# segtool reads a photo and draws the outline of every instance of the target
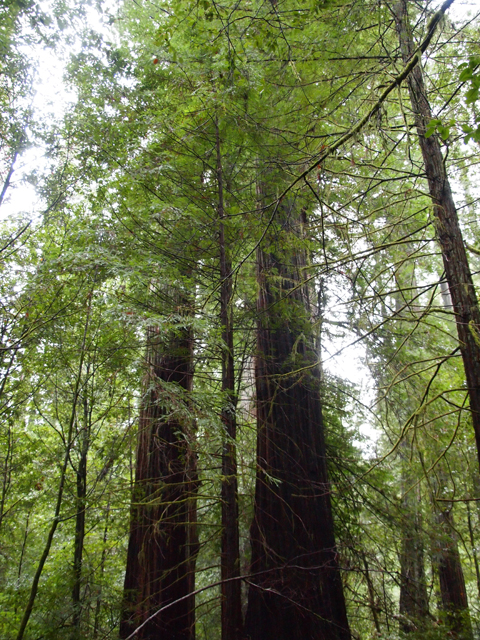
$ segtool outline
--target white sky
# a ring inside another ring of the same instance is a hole
[[[473,17],[480,9],[480,0],[455,0],[452,6],[449,10],[448,13],[453,19],[458,20],[464,20],[469,17]],[[437,6],[441,6],[442,2],[443,1],[439,1]]]
[[[70,42],[57,50],[47,48],[40,44],[23,47],[23,51],[35,66],[33,98],[30,103],[35,114],[40,114],[40,119],[51,124],[55,122],[61,123],[62,119],[70,106],[75,102],[75,93],[64,83],[63,78],[69,55],[77,53],[81,50],[81,44],[79,39]],[[33,186],[23,181],[23,176],[28,174],[36,168],[45,165],[45,148],[38,144],[23,153],[21,158],[17,161],[11,187],[0,211],[0,220],[21,215],[35,218],[41,215],[43,203],[39,200]],[[87,7],[87,19],[92,28],[98,30],[103,22],[103,32],[108,34],[108,28],[103,20],[104,16],[99,15],[94,7]],[[44,0],[39,2],[41,8],[47,12],[53,0]],[[112,9],[117,5],[117,0],[106,0],[103,5]]]

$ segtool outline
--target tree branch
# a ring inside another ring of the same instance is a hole
[[[441,7],[432,17],[428,25],[426,37],[416,50],[407,64],[401,72],[385,89],[375,104],[359,122],[333,144],[324,149],[315,161],[288,186],[279,197],[278,201],[285,197],[290,190],[299,182],[302,180],[322,162],[360,131],[376,113],[380,108],[390,93],[405,80],[421,59],[422,55],[426,50],[431,41],[437,27],[440,21],[455,0],[446,0]]]

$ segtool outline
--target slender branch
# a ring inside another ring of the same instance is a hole
[[[324,148],[322,152],[310,166],[293,180],[284,190],[276,200],[262,208],[266,211],[273,207],[266,226],[259,239],[247,254],[232,270],[228,277],[232,276],[234,272],[239,270],[262,243],[276,216],[279,204],[294,186],[303,180],[327,158],[359,132],[379,110],[391,92],[405,80],[421,59],[422,55],[426,50],[431,41],[440,21],[455,0],[446,0],[433,16],[428,24],[426,36],[402,71],[385,89],[375,104],[359,122],[334,143]],[[206,304],[221,285],[219,282],[207,299]]]
[[[76,416],[77,404],[80,392],[83,365],[85,357],[86,347],[92,304],[92,294],[88,298],[88,306],[79,362],[77,378],[73,396],[72,409],[68,426],[68,436],[66,444],[66,449],[61,469],[60,482],[58,490],[54,516],[47,538],[44,549],[35,573],[33,581],[31,586],[29,598],[20,625],[16,640],[22,640],[30,617],[33,609],[38,589],[40,578],[42,574],[44,566],[47,560],[56,530],[60,521],[60,513],[62,504],[65,485],[67,468],[70,455],[70,450],[72,442],[72,434]]]
[[[440,21],[449,7],[453,4],[454,0],[446,0],[438,11],[433,16],[428,24],[426,37],[416,50],[409,61],[401,72],[385,89],[375,104],[358,122],[358,123],[342,136],[333,144],[326,147],[313,163],[290,184],[279,197],[279,201],[283,199],[287,194],[298,182],[302,180],[321,163],[349,140],[362,130],[363,128],[382,106],[389,94],[405,80],[421,59],[422,54],[425,52],[432,39],[436,29]]]
[[[5,197],[7,191],[10,185],[11,180],[14,170],[15,165],[18,155],[18,150],[16,150],[14,154],[5,180],[2,189],[0,193],[0,206],[1,206]]]

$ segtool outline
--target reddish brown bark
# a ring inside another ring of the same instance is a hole
[[[432,117],[421,67],[418,63],[412,71],[408,78],[409,93],[430,193],[433,202],[437,236],[441,249],[446,279],[451,297],[470,401],[470,408],[475,435],[478,459],[480,465],[480,312],[457,213],[438,138],[436,135],[425,138],[425,130]],[[408,20],[407,7],[407,0],[400,0],[395,6],[394,11],[401,51],[404,62],[408,61],[415,49]]]
[[[194,567],[197,550],[195,500],[197,482],[195,456],[190,447],[191,427],[175,404],[186,402],[181,393],[191,391],[193,343],[191,331],[183,327],[163,338],[158,329],[151,327],[148,332],[148,364],[147,389],[140,415],[130,533],[126,569],[123,612],[120,627],[120,637],[125,638],[150,617],[135,637],[141,640],[157,640],[162,637],[171,640],[195,640],[194,597],[184,598],[194,590]],[[178,603],[155,615],[160,608],[178,600]],[[169,394],[165,383],[177,386]]]
[[[258,251],[258,328],[256,370],[257,416],[257,472],[254,515],[251,531],[252,556],[245,635],[252,640],[349,640],[350,636],[335,543],[326,465],[319,378],[318,354],[314,352],[308,289],[304,284],[305,253],[298,248],[301,225],[294,206],[283,204],[277,213],[277,219],[268,244]]]
[[[432,117],[421,66],[417,64],[408,77],[408,88],[431,198],[433,203],[437,237],[441,250],[446,279],[454,311],[459,344],[464,366],[477,449],[477,454],[480,461],[480,312],[457,213],[439,141],[436,135],[425,138],[426,128]],[[438,511],[438,521],[443,532],[435,557],[439,576],[442,602],[453,637],[470,639],[472,635],[464,578],[450,511],[446,510]],[[395,5],[394,12],[402,57],[405,63],[413,54],[415,49],[407,13],[407,0],[401,0]]]
[[[440,535],[437,541],[434,556],[437,565],[440,587],[442,606],[445,612],[450,636],[463,640],[469,640],[473,637],[464,576],[460,558],[456,534],[453,523],[453,516],[450,509],[443,508],[437,511],[437,519]]]

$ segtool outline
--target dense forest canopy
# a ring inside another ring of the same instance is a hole
[[[0,304],[0,637],[7,639],[271,640],[470,639],[480,637],[480,356],[478,166],[480,131],[480,7],[451,0],[290,0],[60,1],[8,0],[0,3]],[[49,81],[60,105],[42,106],[38,88]],[[24,213],[21,200],[35,188],[34,212]],[[58,70],[46,80],[44,67],[54,60]]]

